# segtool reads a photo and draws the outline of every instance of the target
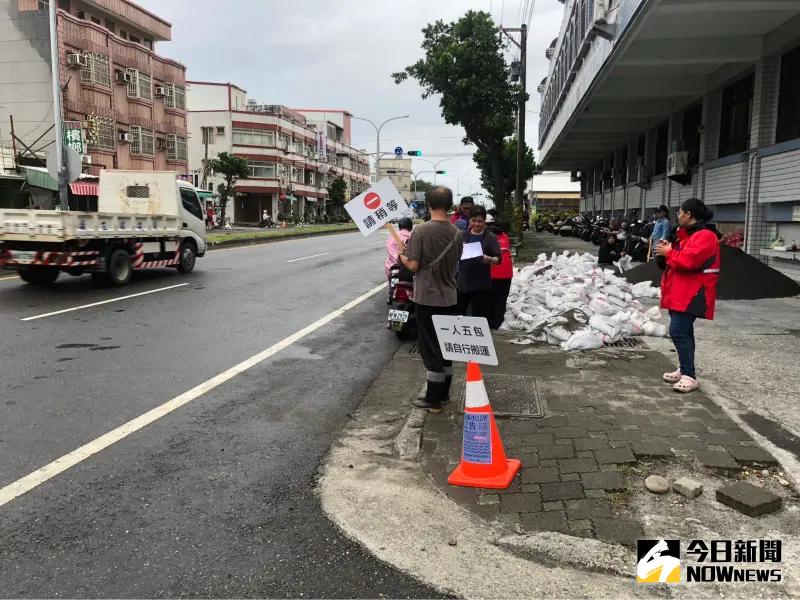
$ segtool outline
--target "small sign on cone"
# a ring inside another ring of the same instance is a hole
[[[507,489],[521,467],[521,460],[507,458],[495,421],[483,380],[479,365],[470,361],[467,366],[462,457],[460,463],[447,479],[450,485],[496,489]]]

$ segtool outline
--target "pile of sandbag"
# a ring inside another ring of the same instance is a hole
[[[521,343],[543,341],[553,345],[560,345],[566,350],[582,350],[598,348],[633,336],[646,335],[660,337],[666,336],[666,326],[658,322],[661,316],[658,306],[645,310],[640,298],[659,298],[660,290],[647,281],[633,285],[616,275],[614,271],[600,267],[595,256],[588,254],[571,254],[566,250],[562,255],[553,254],[549,257],[540,253],[536,262],[519,270],[512,281],[504,323],[501,329],[521,333]]]

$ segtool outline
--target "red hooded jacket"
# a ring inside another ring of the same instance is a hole
[[[504,232],[498,232],[496,234],[501,250],[501,260],[499,264],[491,267],[491,279],[513,279],[513,260],[511,254],[511,246],[509,236]]]
[[[666,269],[662,277],[661,290],[661,307],[670,310],[689,313],[701,318],[713,320],[720,267],[720,254],[718,237],[714,231],[702,226],[689,230],[682,227],[678,229],[677,239],[666,258]]]

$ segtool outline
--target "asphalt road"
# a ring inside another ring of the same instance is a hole
[[[318,466],[378,370],[388,361],[398,343],[384,327],[386,307],[382,290],[310,334],[182,406],[0,506],[0,597],[165,597],[432,597],[437,593],[376,560],[340,533],[322,514],[313,489]],[[261,352],[381,284],[384,237],[346,234],[210,252],[187,277],[170,270],[143,273],[123,290],[95,288],[88,277],[64,277],[51,289],[37,289],[13,279],[0,279],[0,343],[2,363],[0,390],[0,499],[12,483]],[[22,319],[152,290],[157,292],[31,320]]]

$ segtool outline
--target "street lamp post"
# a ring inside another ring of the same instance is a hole
[[[453,177],[456,181],[457,182],[456,191],[456,196],[460,196],[460,190],[461,180],[467,177],[471,176],[468,174],[457,177],[454,175],[448,174],[447,176]]]
[[[376,158],[375,165],[377,178],[380,178],[380,171],[379,164],[381,155],[380,148],[380,133],[384,125],[392,121],[411,117],[408,115],[397,116],[385,120],[379,125],[369,119],[350,115],[352,119],[361,120],[369,123],[376,129]]]
[[[436,171],[438,171],[438,166],[445,161],[452,160],[453,156],[448,158],[444,158],[434,163],[433,161],[418,158],[417,160],[428,163],[433,166],[434,178],[434,184],[437,183],[437,175]]]

